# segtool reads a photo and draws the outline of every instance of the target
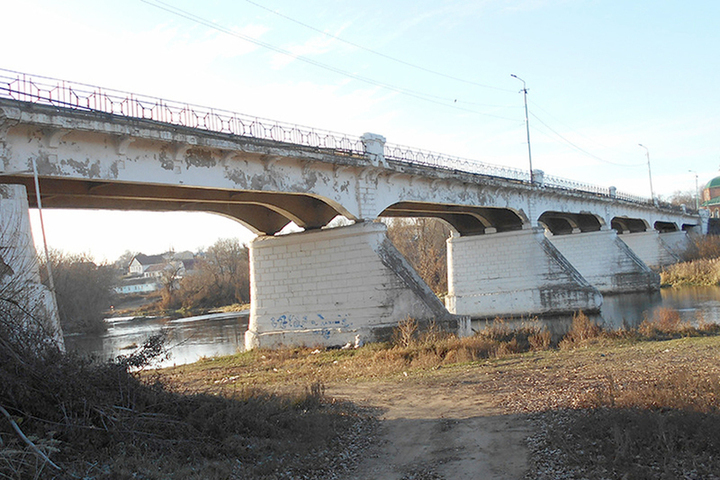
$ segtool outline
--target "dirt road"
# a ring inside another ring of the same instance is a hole
[[[489,396],[481,391],[477,382],[470,379],[455,379],[451,382],[426,382],[421,379],[407,378],[402,380],[353,384],[336,384],[328,387],[329,396],[379,408],[381,424],[377,439],[355,472],[347,478],[366,480],[454,479],[511,480],[523,478],[527,468],[527,451],[525,440],[530,433],[527,417],[516,415],[503,415],[491,405]]]

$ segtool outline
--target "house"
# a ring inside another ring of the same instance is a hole
[[[114,292],[119,295],[136,294],[148,293],[159,290],[161,287],[158,282],[144,278],[133,278],[124,281],[121,285],[114,287]]]
[[[164,254],[156,255],[150,255],[138,254],[131,260],[129,267],[129,274],[135,276],[142,276],[148,268],[153,265],[166,264],[166,258]]]
[[[155,264],[151,265],[143,272],[142,276],[145,278],[162,278],[167,273],[172,273],[175,278],[180,278],[184,275],[186,268],[184,262],[180,261],[170,261],[168,262],[164,262],[160,264]]]

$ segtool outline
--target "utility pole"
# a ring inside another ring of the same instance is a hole
[[[524,95],[524,100],[526,127],[527,136],[528,152],[529,163],[530,173],[530,179],[531,185],[533,182],[533,173],[531,151],[530,137],[529,124],[528,112],[527,97],[527,90],[525,81],[516,75],[511,73],[511,77],[515,78],[519,80],[523,83],[523,87],[521,91]]]
[[[689,172],[694,174],[695,176],[695,207],[696,211],[699,211],[699,197],[698,178],[698,173],[692,170],[688,170]]]
[[[641,144],[637,144],[646,150],[647,163],[648,167],[649,181],[650,186],[651,200],[654,205],[656,205],[655,199],[652,182],[651,168],[650,163],[649,151],[647,147]]]

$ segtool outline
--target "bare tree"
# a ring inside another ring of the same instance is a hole
[[[112,287],[118,282],[114,269],[109,265],[103,264],[97,265],[90,256],[83,254],[67,254],[53,249],[50,254],[50,258],[54,279],[55,289],[61,325],[66,333],[91,332],[99,332],[105,329],[103,318],[111,303]],[[47,282],[47,276],[44,269],[40,269],[43,282]]]
[[[438,296],[446,295],[448,289],[447,278],[447,250],[446,243],[451,233],[449,226],[442,220],[431,218],[414,218],[410,219],[392,219],[388,224],[388,237],[418,273]]]
[[[180,289],[178,293],[182,300],[183,306],[187,308],[202,308],[225,305],[235,303],[249,303],[249,265],[248,250],[237,238],[231,239],[220,239],[197,259],[195,272],[184,277],[180,283]]]

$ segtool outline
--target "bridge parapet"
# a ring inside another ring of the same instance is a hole
[[[63,80],[0,69],[0,98],[86,111],[101,112],[131,118],[135,118],[202,130],[329,150],[340,155],[367,156],[370,164],[383,167],[385,158],[408,164],[483,175],[532,184],[530,172],[505,166],[494,165],[474,160],[399,145],[385,144],[385,139],[378,135],[371,141],[365,134],[361,137],[280,122],[259,117],[246,115],[221,109],[200,106]],[[544,174],[543,187],[584,192],[640,204],[652,204],[651,200],[619,192],[613,187],[602,187]],[[382,139],[382,152],[378,151],[377,139]],[[662,208],[676,210],[671,205],[658,205]]]

